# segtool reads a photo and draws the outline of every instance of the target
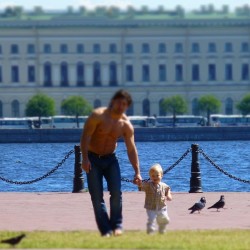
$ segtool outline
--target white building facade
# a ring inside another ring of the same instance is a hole
[[[128,113],[132,115],[163,115],[160,105],[163,98],[180,95],[188,102],[188,114],[197,114],[197,100],[202,96],[209,94],[213,95],[221,101],[221,113],[230,114],[238,112],[235,106],[250,90],[250,10],[248,6],[230,14],[226,8],[222,11],[205,10],[194,13],[185,13],[181,8],[171,12],[160,9],[156,11],[149,11],[145,9],[138,11],[130,9],[125,12],[114,9],[99,8],[91,12],[83,8],[76,12],[70,11],[63,13],[45,13],[40,8],[30,13],[8,9],[2,12],[0,18],[0,117],[18,117],[25,116],[25,108],[29,99],[37,93],[44,93],[55,100],[57,114],[61,114],[61,104],[63,100],[72,95],[81,95],[95,107],[108,105],[110,98],[116,90],[122,88],[128,90],[133,98],[133,105]]]

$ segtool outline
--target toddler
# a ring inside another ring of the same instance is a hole
[[[140,190],[145,192],[145,203],[144,207],[146,210],[148,219],[147,226],[147,233],[150,234],[154,233],[156,229],[156,221],[157,221],[159,233],[163,234],[166,230],[166,227],[170,220],[168,215],[166,201],[172,201],[172,195],[169,186],[161,181],[163,176],[163,172],[162,168],[160,164],[155,164],[151,166],[149,171],[150,181],[144,182],[139,181],[138,186],[142,189]]]

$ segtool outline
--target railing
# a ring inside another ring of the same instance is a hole
[[[250,180],[245,180],[235,176],[231,174],[224,170],[220,167],[214,162],[213,162],[209,156],[207,156],[203,150],[199,148],[198,144],[192,144],[190,149],[189,147],[180,158],[173,164],[162,172],[165,174],[170,171],[175,167],[191,152],[192,152],[191,170],[190,187],[189,193],[201,193],[202,191],[201,179],[201,175],[199,163],[199,153],[213,166],[219,171],[228,177],[241,182],[248,184],[250,184]],[[62,160],[62,161],[58,163],[55,167],[40,177],[32,180],[26,181],[14,181],[0,176],[0,180],[11,184],[22,185],[31,184],[42,180],[48,177],[60,168],[70,156],[71,154],[75,153],[74,177],[73,182],[73,193],[84,192],[84,180],[82,172],[81,163],[81,154],[79,145],[75,145],[74,149],[69,151]],[[121,178],[122,181],[129,182],[133,183],[133,180],[128,179],[124,178]],[[148,178],[142,181],[145,182],[150,180]]]

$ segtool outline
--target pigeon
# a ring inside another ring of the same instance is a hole
[[[224,207],[225,206],[225,202],[224,195],[221,195],[220,200],[213,205],[207,208],[209,209],[213,208],[217,209],[218,212],[219,210],[219,209]]]
[[[1,240],[1,244],[2,243],[10,244],[13,248],[14,247],[26,236],[25,234],[21,234],[21,235],[11,238],[3,240]]]
[[[191,214],[195,212],[196,211],[198,211],[200,213],[201,210],[205,207],[206,201],[205,197],[201,197],[200,201],[196,203],[191,207],[187,210],[191,210],[190,214],[191,212]]]

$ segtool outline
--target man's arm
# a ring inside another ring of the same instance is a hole
[[[88,150],[90,141],[93,134],[96,128],[96,117],[95,119],[96,114],[92,113],[88,118],[85,123],[81,137],[80,146],[81,151],[82,155],[82,168],[88,173],[91,168],[91,166],[88,157]]]
[[[128,124],[125,129],[124,137],[125,145],[126,143],[128,157],[133,167],[135,172],[134,181],[135,184],[142,180],[141,173],[140,175],[140,170],[138,154],[136,146],[134,140],[134,129],[132,125],[130,124]]]

